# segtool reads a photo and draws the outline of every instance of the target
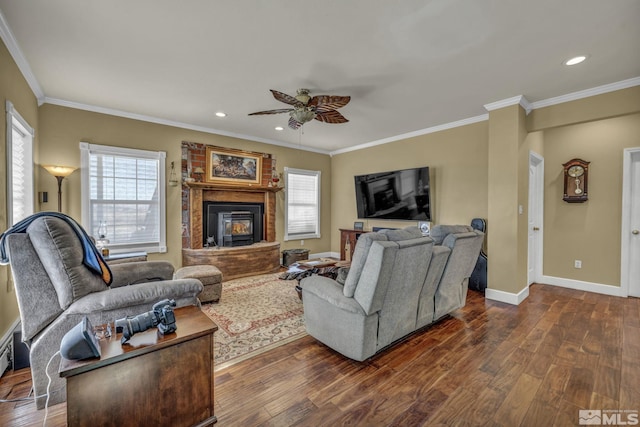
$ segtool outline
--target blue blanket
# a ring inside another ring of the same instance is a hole
[[[84,229],[72,218],[62,213],[54,212],[39,212],[28,217],[15,224],[10,228],[0,235],[0,264],[5,265],[9,263],[9,258],[5,246],[5,239],[7,235],[17,233],[25,233],[28,227],[35,219],[46,216],[60,218],[69,224],[81,242],[83,249],[83,263],[93,272],[101,276],[104,281],[107,285],[111,284],[113,279],[112,274],[107,264],[101,254],[95,246],[93,242]]]

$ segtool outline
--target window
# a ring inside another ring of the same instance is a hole
[[[309,238],[320,238],[320,171],[312,171],[289,168],[285,168],[285,202],[286,206],[285,213],[285,240],[291,240]]]
[[[6,101],[7,133],[7,211],[8,225],[10,226],[34,213],[33,154],[33,143],[34,131],[14,108],[12,102]]]
[[[151,252],[166,252],[165,176],[165,161],[166,153],[98,145],[80,142],[82,169],[82,213],[83,225],[90,235],[97,236],[99,227],[106,224],[106,237],[109,241],[108,245],[112,253],[128,252],[133,250]]]

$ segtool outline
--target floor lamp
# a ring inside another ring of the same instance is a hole
[[[58,212],[62,212],[62,192],[61,187],[63,179],[69,175],[77,169],[73,167],[63,166],[55,166],[51,165],[49,166],[43,166],[43,168],[57,179],[58,187]]]

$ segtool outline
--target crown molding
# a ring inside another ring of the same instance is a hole
[[[488,120],[488,114],[481,115],[448,123],[427,128],[419,130],[374,141],[347,148],[337,150],[330,152],[330,156],[372,147],[410,138],[427,134],[434,133],[471,124]]]
[[[531,104],[533,109],[537,109],[576,100],[611,92],[628,88],[640,85],[640,77],[635,77],[629,79],[592,88],[567,94],[535,102]]]
[[[236,133],[180,122],[134,113],[70,101],[53,98],[44,97],[44,103],[93,112],[136,120],[196,131],[206,133],[253,141],[263,143],[290,148],[324,154],[329,154],[329,151],[284,142],[275,140]]]
[[[527,115],[533,110],[532,105],[522,94],[517,96],[483,105],[487,111],[492,111],[514,105],[520,105],[525,111]]]
[[[0,36],[18,67],[38,101],[38,105],[42,105],[44,98],[45,98],[44,93],[30,67],[10,29],[1,10],[0,12]]]

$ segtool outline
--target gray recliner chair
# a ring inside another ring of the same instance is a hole
[[[177,306],[200,305],[197,296],[203,289],[201,282],[195,279],[172,280],[174,267],[165,261],[127,263],[110,266],[113,278],[111,285],[107,286],[102,278],[83,264],[83,245],[70,225],[62,219],[49,216],[43,216],[34,220],[28,227],[26,232],[6,235],[6,243],[19,307],[22,326],[22,339],[29,348],[33,386],[38,409],[42,409],[46,401],[47,386],[46,365],[59,348],[63,336],[86,316],[93,326],[104,324],[131,315],[135,315],[151,310],[154,303],[166,298],[176,300]],[[49,368],[51,379],[49,405],[66,401],[65,380],[59,377],[56,362]]]

